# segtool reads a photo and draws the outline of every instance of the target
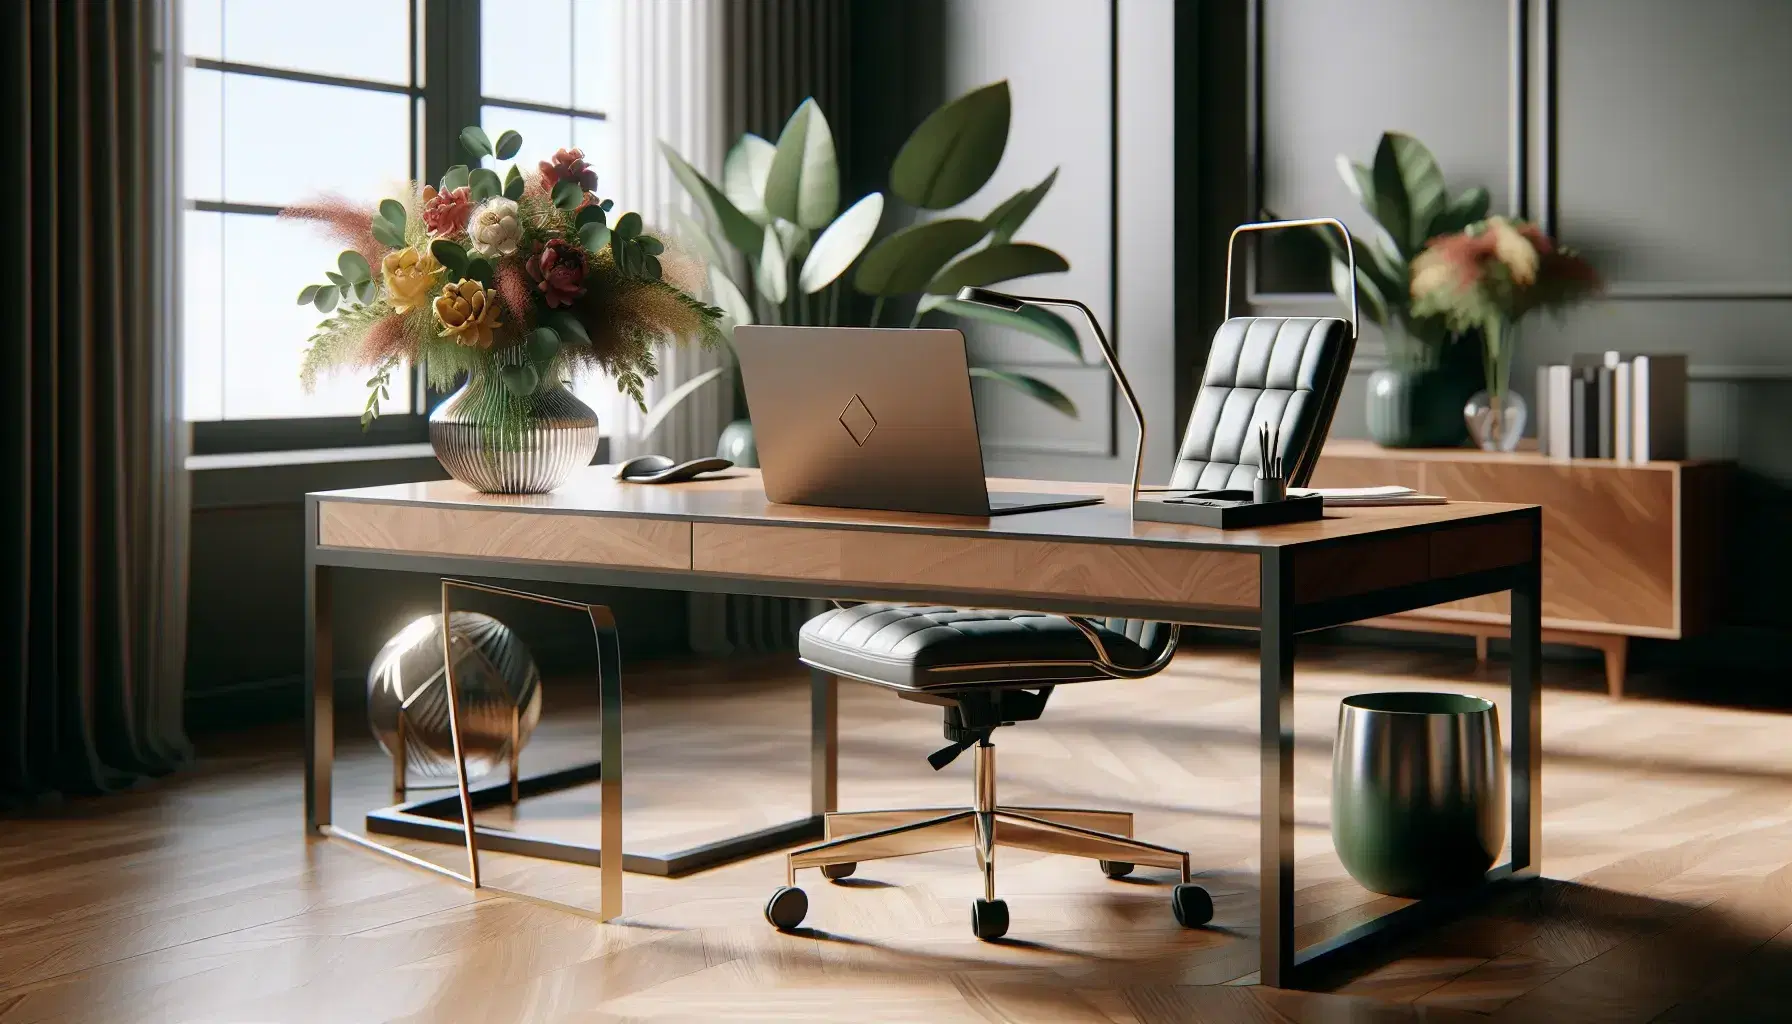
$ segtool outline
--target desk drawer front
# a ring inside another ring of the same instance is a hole
[[[921,535],[887,532],[697,523],[694,528],[692,558],[695,570],[745,576],[880,585],[930,585],[942,589],[1173,602],[1232,608],[1257,608],[1260,577],[1257,556],[1249,553],[1133,547],[996,538]]]
[[[511,510],[464,509],[323,500],[319,506],[319,543],[326,546],[427,554],[689,570],[691,563],[691,523],[597,515],[520,514]]]

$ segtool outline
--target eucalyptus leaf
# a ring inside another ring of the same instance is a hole
[[[461,187],[467,187],[469,183],[470,172],[468,166],[463,164],[458,164],[451,167],[443,174],[440,185],[440,191],[445,193]]]
[[[659,239],[649,235],[641,235],[637,242],[639,247],[644,254],[657,256],[664,252],[664,245]]]
[[[886,298],[922,290],[943,265],[981,239],[986,232],[982,222],[963,218],[951,218],[916,224],[884,238],[863,255],[854,278],[854,286],[863,293]]]
[[[788,294],[788,276],[785,257],[776,231],[765,231],[763,235],[763,246],[755,273],[755,285],[760,295],[773,305],[783,304]]]
[[[644,254],[640,258],[640,265],[639,276],[651,281],[659,281],[662,277],[662,266],[656,255]]]
[[[506,130],[500,134],[493,148],[493,153],[498,159],[507,160],[514,158],[520,150],[523,141],[521,135],[513,130]]]
[[[992,242],[1001,243],[1009,241],[1035,209],[1055,182],[1059,170],[1055,168],[1045,179],[1033,187],[1021,190],[999,205],[983,219],[992,234]]]
[[[493,148],[489,138],[483,129],[477,126],[470,126],[463,129],[459,136],[459,140],[464,149],[476,157],[483,157],[493,154]]]
[[[970,367],[969,372],[971,377],[995,381],[1015,389],[1028,396],[1044,403],[1059,412],[1072,418],[1078,418],[1078,412],[1074,403],[1068,396],[1054,386],[1036,377],[983,367]]]
[[[1082,346],[1075,329],[1063,318],[1047,310],[1031,305],[1025,305],[1019,310],[1012,311],[942,296],[928,305],[931,309],[1011,328],[1035,335],[1055,345],[1076,357],[1079,362],[1083,360]]]
[[[575,214],[574,221],[576,226],[583,227],[590,223],[603,224],[607,222],[605,206],[597,203],[589,203],[579,208]],[[681,212],[680,216],[684,216]]]
[[[526,183],[518,167],[513,164],[510,168],[505,178],[502,193],[507,198],[514,202],[522,199],[526,189]]]
[[[500,195],[502,191],[502,184],[496,173],[490,169],[481,167],[471,170],[469,177],[470,196],[473,202],[483,202]]]
[[[348,286],[349,282],[340,274],[334,271],[327,271],[325,277],[334,285],[340,288]]]
[[[559,335],[552,327],[540,326],[530,332],[525,337],[523,343],[525,352],[531,363],[544,364],[552,360],[559,350],[561,343]]]
[[[380,217],[388,221],[402,232],[407,222],[406,206],[394,199],[388,198],[381,201],[378,208]]]
[[[591,338],[583,323],[573,314],[564,310],[547,310],[542,313],[539,321],[553,328],[560,337],[562,343],[576,342],[587,345],[591,344]]]
[[[457,243],[443,239],[437,239],[430,243],[430,250],[437,262],[458,277],[466,276],[468,257],[466,250]]]
[[[631,211],[622,215],[618,220],[614,228],[614,234],[626,240],[631,240],[640,235],[643,229],[643,221],[638,213]]]
[[[799,287],[806,295],[818,292],[842,275],[865,249],[879,225],[884,207],[884,196],[874,191],[856,202],[830,224],[813,244],[803,263],[799,276]]]
[[[355,295],[357,302],[363,305],[371,305],[377,294],[378,284],[370,279],[358,283],[355,287]]]
[[[787,220],[811,231],[825,228],[839,209],[839,179],[834,140],[826,119],[813,98],[806,98],[793,112],[780,135],[773,161],[765,181],[765,208],[770,215]]]
[[[740,211],[723,192],[687,162],[670,146],[662,142],[661,149],[675,176],[703,213],[708,223],[722,234],[729,244],[744,254],[753,255],[760,251],[763,228]]]
[[[351,285],[371,278],[371,268],[365,257],[355,250],[346,250],[339,254],[338,266],[343,278]]]
[[[1031,243],[1006,243],[991,246],[968,254],[940,271],[926,287],[927,292],[937,294],[954,294],[964,286],[982,286],[1037,274],[1064,272],[1070,268],[1067,260],[1054,250]]]
[[[649,438],[670,413],[699,389],[728,372],[732,368],[725,366],[709,369],[690,378],[659,400],[645,416],[634,435],[638,439],[644,440]]]
[[[716,304],[733,322],[736,326],[753,324],[755,320],[751,303],[728,276],[720,271],[716,266],[712,265],[708,268],[708,277],[712,294]]]
[[[403,228],[382,217],[376,217],[371,221],[370,232],[373,238],[382,244],[395,249],[404,247],[405,243]]]
[[[327,313],[334,309],[338,302],[340,295],[339,289],[334,287],[320,287],[313,297],[313,302],[316,308],[321,312]]]
[[[298,295],[297,304],[302,305],[312,304],[321,286],[313,284],[305,286]]]
[[[766,181],[778,148],[767,140],[751,133],[742,136],[730,150],[724,162],[722,188],[724,195],[748,218],[762,226],[771,222],[771,214],[767,212],[765,201]]]
[[[584,200],[585,194],[580,183],[573,181],[560,181],[554,185],[551,194],[552,201],[555,207],[568,212],[576,210]]]
[[[1012,106],[1007,82],[1003,80],[973,91],[936,110],[909,136],[891,166],[891,191],[907,202],[926,209],[945,209],[964,201],[979,190],[993,174],[1005,149]]]
[[[527,363],[502,366],[499,370],[499,378],[504,387],[516,398],[526,398],[535,392],[540,382],[540,375],[536,367]]]
[[[610,229],[604,223],[586,223],[578,229],[578,235],[583,248],[590,253],[597,253],[605,246],[609,244],[612,234]]]

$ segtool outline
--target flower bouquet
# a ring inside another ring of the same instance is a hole
[[[704,285],[704,267],[647,232],[637,212],[611,219],[614,203],[596,196],[597,177],[579,149],[561,149],[530,173],[514,162],[503,176],[488,167],[452,166],[437,185],[413,184],[371,212],[337,197],[290,207],[282,215],[318,222],[348,246],[324,283],[305,285],[297,300],[329,315],[312,335],[300,372],[308,388],[323,370],[349,368],[371,372],[363,427],[377,417],[394,373],[407,364],[424,366],[432,386],[443,391],[465,382],[431,414],[431,440],[449,473],[481,490],[515,492],[549,490],[592,456],[597,442],[596,417],[563,386],[577,371],[602,371],[644,408],[644,382],[657,374],[653,345],[671,338],[717,344],[721,311],[693,296]],[[523,143],[520,134],[507,130],[493,143],[479,127],[468,127],[459,140],[475,158],[513,159]]]
[[[1509,390],[1510,369],[1522,319],[1540,309],[1557,311],[1599,292],[1601,279],[1590,263],[1574,251],[1560,246],[1533,224],[1495,216],[1471,225],[1460,232],[1435,238],[1413,261],[1411,277],[1412,313],[1416,316],[1439,315],[1453,332],[1481,331],[1484,341],[1483,356],[1486,390],[1472,397],[1464,411],[1472,435],[1482,449],[1513,451],[1522,432],[1527,410],[1521,398]]]

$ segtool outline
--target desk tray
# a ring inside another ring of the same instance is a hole
[[[1324,499],[1318,495],[1290,498],[1281,501],[1260,503],[1248,500],[1217,500],[1212,504],[1197,504],[1175,501],[1177,494],[1163,497],[1140,497],[1133,506],[1133,519],[1139,520],[1201,526],[1224,529],[1257,527],[1321,519]]]

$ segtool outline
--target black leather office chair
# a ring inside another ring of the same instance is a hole
[[[807,895],[794,884],[797,869],[816,866],[831,880],[848,877],[860,862],[968,846],[975,850],[984,881],[984,896],[973,904],[972,931],[981,939],[997,939],[1008,930],[1007,905],[995,896],[994,850],[1007,847],[1094,858],[1110,878],[1124,877],[1140,864],[1180,872],[1171,905],[1178,923],[1194,928],[1212,919],[1212,901],[1204,889],[1190,882],[1188,853],[1134,839],[1131,813],[1100,810],[1016,807],[998,803],[992,733],[996,728],[1039,718],[1056,685],[1151,676],[1169,663],[1179,640],[1178,625],[1127,619],[1100,620],[1043,613],[875,603],[836,608],[809,620],[799,632],[799,655],[812,669],[889,688],[902,698],[943,707],[946,746],[927,758],[937,771],[969,748],[974,756],[973,802],[966,807],[828,813],[824,840],[787,854],[787,882],[766,904],[767,920],[782,930],[794,929],[807,913]],[[1292,485],[1304,485],[1316,464],[1354,350],[1354,326],[1341,318],[1229,318],[1217,331],[1172,478],[1174,488],[1248,487],[1260,457],[1255,441],[1257,423],[1274,418],[1282,423],[1282,452]]]

